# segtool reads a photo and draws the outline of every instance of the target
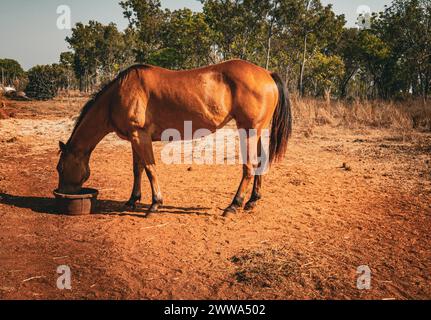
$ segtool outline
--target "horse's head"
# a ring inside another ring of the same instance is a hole
[[[89,159],[89,155],[82,155],[69,149],[67,145],[60,141],[60,159],[58,164],[57,169],[59,176],[58,192],[65,194],[72,194],[77,193],[81,190],[84,183],[88,180],[90,176]]]

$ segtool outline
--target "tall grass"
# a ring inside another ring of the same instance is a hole
[[[291,96],[293,106],[295,119],[297,124],[307,127],[326,125],[353,128],[363,128],[367,127],[395,129],[404,131],[409,130],[431,131],[431,102],[415,100],[399,102],[375,100],[373,101],[334,101],[305,98],[300,98],[296,96]]]

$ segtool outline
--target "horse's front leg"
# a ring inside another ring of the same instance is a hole
[[[143,171],[144,169],[144,165],[143,161],[141,161],[139,156],[137,152],[133,149],[133,169],[134,177],[133,190],[130,199],[126,204],[127,207],[132,209],[136,209],[136,204],[141,201],[142,197],[141,188]]]
[[[152,142],[151,135],[146,132],[142,130],[138,130],[135,134],[132,142],[134,150],[136,150],[136,157],[139,158],[140,162],[145,170],[149,180],[151,186],[152,192],[152,203],[147,216],[158,211],[158,210],[163,204],[163,199],[157,176],[155,165],[155,159],[154,155]],[[142,170],[140,170],[141,176],[142,174]]]

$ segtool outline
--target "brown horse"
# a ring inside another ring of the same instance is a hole
[[[127,205],[133,208],[141,199],[141,180],[144,169],[149,179],[152,190],[152,203],[149,213],[156,212],[163,203],[162,195],[156,173],[152,142],[161,140],[162,134],[166,129],[175,129],[184,134],[184,121],[191,121],[195,129],[207,129],[213,133],[234,119],[239,129],[254,130],[258,135],[249,135],[245,145],[248,151],[262,152],[261,133],[272,123],[270,145],[270,163],[283,159],[286,152],[288,140],[292,130],[291,110],[288,95],[284,84],[279,76],[253,64],[240,60],[233,60],[219,64],[189,71],[173,71],[149,65],[135,65],[124,71],[113,81],[106,86],[90,101],[84,107],[67,144],[60,142],[61,157],[57,168],[59,175],[59,191],[65,193],[75,193],[80,191],[83,185],[90,178],[89,160],[94,149],[107,134],[114,132],[123,139],[130,141],[133,149],[134,173],[134,183],[132,195]],[[255,164],[251,155],[243,165],[243,178],[233,202],[224,212],[225,216],[234,213],[243,206],[245,194],[252,179],[255,178],[252,196],[244,209],[252,210],[261,196],[262,175],[254,175]]]

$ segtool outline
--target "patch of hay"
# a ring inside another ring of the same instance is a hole
[[[237,270],[234,276],[237,282],[261,288],[271,288],[276,286],[299,271],[301,265],[299,256],[287,257],[283,249],[267,249],[269,250],[255,251],[244,251],[237,255],[231,258],[231,262],[235,264]]]
[[[316,299],[329,296],[334,296],[335,293],[343,295],[348,294],[355,284],[348,273],[338,274],[334,270],[333,266],[339,262],[328,256],[320,257],[311,254],[305,250],[297,250],[284,247],[267,248],[248,250],[244,250],[230,259],[235,266],[237,271],[232,275],[237,284],[247,287],[254,292],[257,290],[269,290],[283,294],[287,297],[296,293],[311,289],[315,291],[310,297]],[[345,287],[348,282],[352,283],[352,287]]]

